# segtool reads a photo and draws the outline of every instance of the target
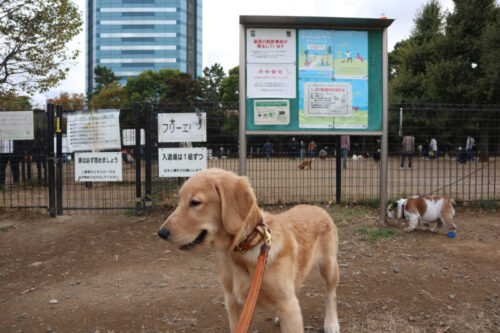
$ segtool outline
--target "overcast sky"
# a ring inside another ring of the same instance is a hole
[[[422,0],[297,0],[203,0],[203,67],[210,66],[215,63],[220,63],[226,72],[239,64],[239,15],[304,16],[343,17],[370,18],[379,18],[383,12],[388,18],[395,19],[388,32],[388,46],[390,52],[395,43],[408,37],[413,27],[413,20],[416,13],[428,1]],[[57,96],[63,91],[81,93],[85,92],[85,29],[68,45],[72,49],[79,48],[81,52],[76,64],[72,67],[67,79],[62,84],[43,95],[37,95],[33,98],[35,103],[41,107],[45,102],[46,98]],[[454,6],[452,0],[439,0],[443,9],[452,10]],[[85,18],[85,0],[73,0],[80,8]]]

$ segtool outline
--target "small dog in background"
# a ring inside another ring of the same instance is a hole
[[[359,161],[363,159],[364,157],[362,155],[358,155],[354,154],[352,156],[352,160],[355,161]]]
[[[300,169],[306,169],[304,168],[309,167],[310,170],[312,167],[312,161],[310,160],[305,160],[301,162],[298,167]]]
[[[430,231],[435,232],[444,225],[449,226],[451,231],[457,228],[453,220],[455,213],[454,207],[455,203],[453,199],[447,197],[437,196],[414,196],[406,199],[401,199],[389,205],[387,209],[387,216],[392,219],[406,219],[408,222],[408,227],[404,230],[411,233],[418,225],[422,225],[425,230],[429,230],[431,222],[437,221],[436,226]]]

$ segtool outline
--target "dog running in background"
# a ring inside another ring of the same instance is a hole
[[[322,208],[310,205],[298,205],[287,211],[279,214],[266,213],[258,207],[256,197],[246,177],[240,177],[228,171],[213,168],[200,171],[187,180],[179,191],[179,203],[175,210],[164,223],[158,232],[160,237],[176,245],[181,250],[188,250],[197,247],[209,247],[215,250],[219,265],[221,282],[225,295],[225,305],[228,313],[231,332],[234,332],[250,288],[262,243],[271,232],[271,244],[257,304],[271,311],[278,316],[282,333],[304,333],[304,328],[300,306],[297,297],[298,291],[312,268],[317,267],[326,285],[326,304],[324,320],[324,333],[338,333],[340,329],[337,316],[336,291],[339,279],[339,272],[337,259],[338,245],[337,229],[330,215]]]
[[[411,232],[419,225],[423,226],[424,230],[430,230],[430,222],[437,222],[435,227],[430,231],[435,232],[439,228],[446,224],[452,231],[456,229],[453,218],[455,215],[455,203],[453,199],[447,197],[437,196],[415,196],[405,199],[401,199],[389,205],[387,209],[387,216],[392,219],[404,219],[408,222],[408,226],[404,231]]]
[[[298,167],[300,169],[306,169],[304,168],[309,167],[310,170],[312,167],[312,160],[305,160],[301,162]]]

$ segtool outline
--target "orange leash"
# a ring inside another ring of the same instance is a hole
[[[270,247],[266,241],[261,247],[259,256],[258,256],[256,268],[252,282],[244,307],[238,323],[235,330],[235,333],[247,333],[250,323],[252,319],[258,297],[264,272],[268,254]]]

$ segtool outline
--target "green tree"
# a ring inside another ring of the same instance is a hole
[[[107,68],[108,67],[98,65],[94,69],[94,73],[95,77],[94,80],[96,85],[95,85],[94,89],[93,94],[98,94],[101,90],[102,88],[106,87],[112,83],[116,81],[120,81],[123,77],[116,76],[112,70]]]
[[[164,82],[163,87],[163,92],[159,103],[192,103],[198,100],[198,98],[200,95],[200,91],[198,82],[192,79],[191,75],[187,73],[177,73],[177,74],[169,78]]]
[[[220,87],[221,101],[225,104],[233,104],[238,103],[239,99],[239,65],[229,70],[229,75],[223,78],[221,82]]]
[[[129,77],[125,86],[127,94],[126,103],[125,101],[126,107],[133,107],[135,103],[143,103],[149,101],[154,104],[158,104],[166,96],[167,82],[169,79],[179,74],[179,70],[167,69],[162,69],[158,71],[149,70],[142,72],[138,77]]]
[[[121,86],[116,80],[105,87],[101,89],[99,93],[94,95],[91,99],[89,105],[90,109],[121,108],[125,101],[127,96],[127,92],[125,87]]]
[[[83,110],[85,103],[85,98],[83,93],[78,94],[74,93],[70,95],[68,92],[61,92],[59,96],[54,98],[48,99],[47,102],[52,103],[56,105],[63,105],[63,111],[76,111]]]
[[[203,70],[203,77],[200,78],[200,82],[202,95],[204,100],[208,102],[217,102],[221,101],[221,94],[220,87],[221,83],[225,76],[225,73],[222,66],[218,63],[214,63],[211,67],[205,67]]]
[[[28,96],[22,96],[12,93],[0,93],[0,111],[28,111],[32,109],[32,105]]]
[[[429,65],[435,63],[438,59],[436,52],[436,47],[443,38],[443,17],[441,12],[441,8],[437,0],[431,0],[418,11],[414,20],[415,26],[409,38],[399,42],[395,45],[394,50],[389,54],[390,66],[390,94],[391,102],[398,103],[418,102],[426,98],[425,91],[424,81],[427,74]]]
[[[481,43],[483,31],[487,25],[494,18],[495,0],[454,0],[455,7],[453,12],[449,13],[446,19],[445,36],[434,50],[440,59],[428,67],[428,74],[424,82],[427,96],[432,100],[442,103],[460,103],[469,104],[484,103],[484,92],[480,89],[478,83],[483,74],[483,68],[481,58],[482,50]]]
[[[68,51],[68,42],[81,31],[82,23],[81,14],[76,5],[69,0],[38,1],[34,0],[0,0],[0,92],[20,90],[32,95],[36,91],[44,92],[58,84],[61,80],[65,79],[71,62],[75,60],[79,53],[78,49],[72,52]]]

